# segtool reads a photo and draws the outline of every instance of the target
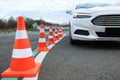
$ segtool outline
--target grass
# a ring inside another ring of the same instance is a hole
[[[63,29],[63,31],[69,31],[69,29]]]
[[[2,29],[1,28],[0,33],[4,32],[2,33],[8,33],[17,31],[14,29]]]
[[[17,30],[15,29],[2,29],[1,28],[0,33],[6,33],[15,32]],[[28,29],[26,30],[29,31],[38,31],[40,30]]]

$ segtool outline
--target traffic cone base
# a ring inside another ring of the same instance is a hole
[[[49,39],[47,43],[50,44],[55,44],[54,40],[53,39]]]
[[[59,40],[59,38],[60,37],[56,36],[54,38],[55,41]]]
[[[61,39],[63,36],[63,34],[58,35],[60,36]]]
[[[44,52],[49,51],[49,49],[46,45],[46,42],[42,42],[44,43],[38,43],[38,46],[35,51],[38,52]]]
[[[15,77],[13,78],[18,77],[35,77],[37,73],[38,73],[41,68],[42,65],[39,63],[35,63],[35,67],[31,69],[23,71],[14,71],[9,68],[5,71],[2,73],[1,77],[8,78],[12,78]]]
[[[39,48],[38,46],[35,50],[35,52],[40,52],[39,49]]]

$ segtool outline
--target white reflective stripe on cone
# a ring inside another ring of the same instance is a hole
[[[25,49],[13,49],[13,52],[12,57],[15,58],[24,58],[32,56],[32,52],[31,48],[27,48]]]
[[[49,38],[53,38],[53,36],[49,36]]]
[[[58,34],[53,34],[56,36],[58,36]]]
[[[52,29],[50,29],[49,32],[52,32]]]
[[[55,29],[55,33],[56,32],[59,30]]]
[[[39,42],[46,42],[45,38],[39,38]]]
[[[44,29],[40,29],[40,32],[44,32]]]
[[[28,38],[27,35],[27,34],[26,30],[17,30],[16,33],[15,39],[21,39]]]

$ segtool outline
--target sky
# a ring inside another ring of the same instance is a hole
[[[64,14],[63,14],[65,10],[73,10],[75,8],[76,4],[88,2],[99,2],[110,3],[114,3],[120,0],[0,0],[0,18],[9,18],[11,16],[15,17],[15,18],[20,15],[24,15],[23,16],[32,18],[36,19],[43,18],[51,20],[54,20],[51,18],[55,18],[55,15],[56,16],[60,16],[60,12],[62,15],[66,15]],[[53,17],[50,16],[54,16],[54,17]]]

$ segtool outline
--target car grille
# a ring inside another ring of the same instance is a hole
[[[120,37],[120,28],[107,28],[106,27],[105,32],[96,32],[96,34],[100,37]]]
[[[120,15],[103,15],[99,16],[93,19],[92,22],[94,25],[101,26],[120,26]]]

